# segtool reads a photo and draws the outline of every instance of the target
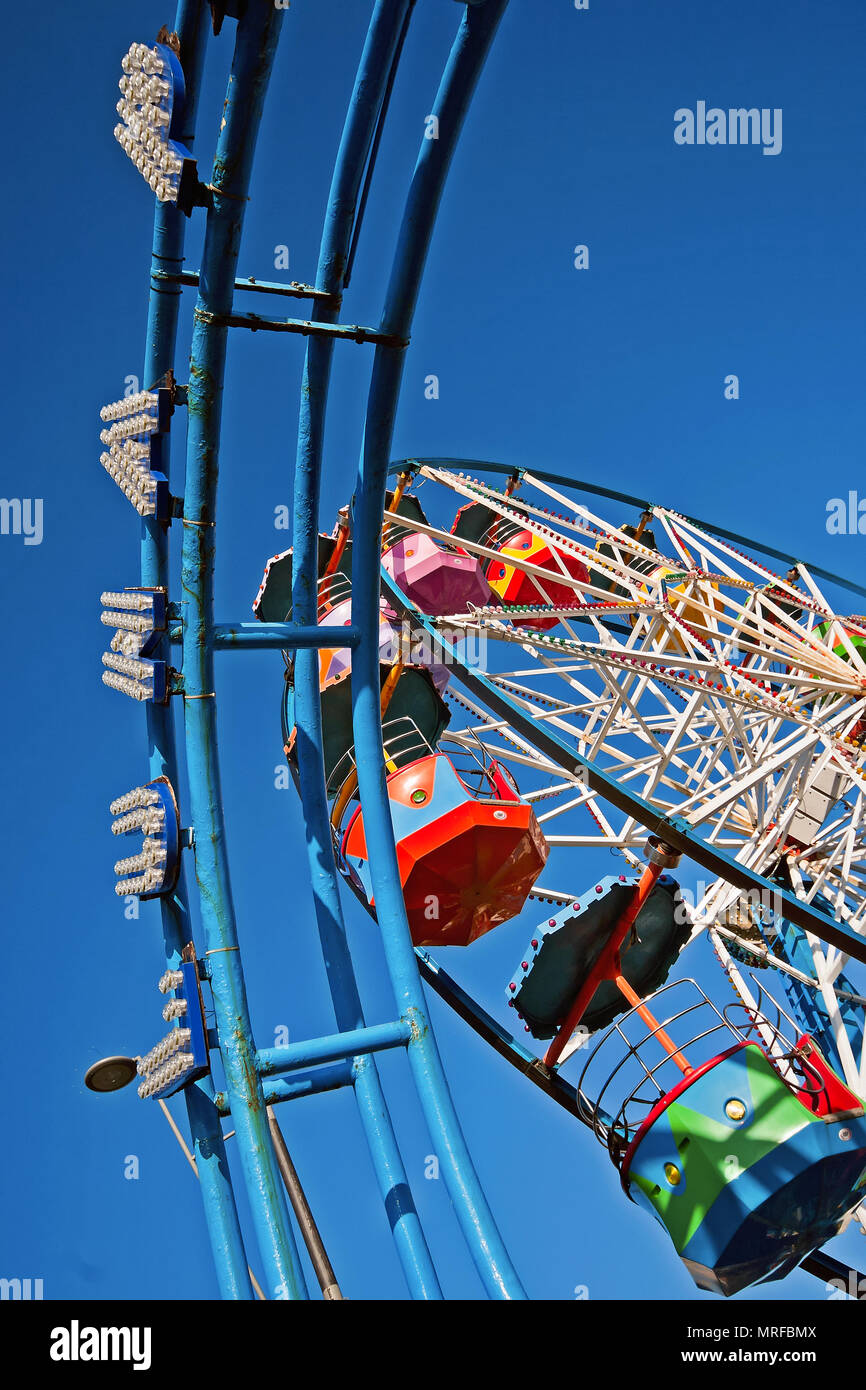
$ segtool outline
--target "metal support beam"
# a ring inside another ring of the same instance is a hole
[[[580,1104],[579,1092],[557,1073],[546,1068],[539,1058],[518,1043],[514,1038],[441,968],[432,956],[421,948],[416,948],[416,954],[423,978],[448,1005],[499,1055],[569,1113],[586,1124],[590,1124],[589,1114],[584,1114]]]
[[[196,309],[197,321],[220,327],[242,327],[254,332],[259,331],[282,332],[310,336],[317,336],[339,341],[350,341],[360,344],[382,345],[403,348],[408,345],[408,339],[361,326],[336,324],[320,321],[308,321],[293,319],[274,319],[254,314],[229,312],[217,313],[208,310]]]
[[[328,1066],[321,1066],[307,1073],[291,1075],[287,1078],[270,1077],[263,1081],[263,1092],[266,1105],[273,1105],[310,1095],[323,1093],[353,1086],[356,1078],[352,1062],[344,1060]],[[230,1100],[225,1092],[218,1092],[214,1099],[221,1118],[231,1114]]]
[[[412,1040],[415,1032],[409,1023],[402,1019],[396,1021],[353,1030],[329,1036],[273,1048],[259,1049],[256,1055],[256,1065],[261,1076],[290,1071],[319,1063],[359,1056],[369,1053],[407,1046]]]
[[[325,1300],[342,1300],[343,1296],[300,1180],[292,1160],[272,1107],[268,1106],[267,1111],[272,1141],[283,1181],[317,1278]]]
[[[309,627],[286,623],[255,623],[213,624],[213,646],[217,650],[276,649],[284,650],[335,647],[333,648],[355,648],[360,640],[360,631],[356,626],[337,627],[321,625]],[[177,645],[182,643],[183,631],[181,626],[173,626],[170,632],[170,640]]]
[[[850,1292],[852,1297],[859,1300],[866,1300],[866,1277],[861,1272],[838,1261],[823,1250],[819,1249],[802,1260],[800,1266],[803,1270],[826,1282],[834,1280],[843,1286],[846,1292]]]
[[[258,292],[267,294],[293,298],[311,298],[324,305],[339,308],[340,297],[299,282],[284,283],[263,281],[250,277],[234,279],[234,291]],[[157,271],[154,275],[154,279],[165,284],[173,284],[197,287],[200,281],[200,272],[177,272]]]
[[[356,626],[337,627],[324,625],[306,626],[288,623],[240,623],[236,624],[216,624],[214,630],[214,645],[219,650],[251,649],[266,649],[355,648],[360,640],[360,629]]]

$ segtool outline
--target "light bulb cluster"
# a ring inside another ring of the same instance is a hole
[[[115,106],[121,122],[114,129],[115,138],[155,194],[160,202],[178,202],[185,161],[191,158],[184,146],[170,138],[170,131],[178,127],[184,99],[183,73],[175,56],[165,45],[149,46],[134,42],[122,61],[123,74],[119,81],[120,99]]]
[[[159,421],[156,413],[133,415],[117,420],[107,428],[100,431],[100,441],[107,447],[142,436],[146,436],[157,432],[159,427]]]
[[[134,699],[141,701],[152,699],[152,689],[140,682],[123,675],[108,671],[103,673],[102,680],[107,687]]]
[[[101,674],[104,685],[139,701],[152,701],[164,704],[165,692],[165,663],[126,657],[118,652],[103,652],[102,662],[108,669]]]
[[[140,391],[103,406],[100,411],[100,418],[107,423],[121,420],[134,415],[139,412],[155,410],[158,406],[159,400],[158,393],[154,391]]]
[[[116,630],[110,642],[110,650],[131,657],[137,657],[141,655],[143,645],[146,640],[145,635],[121,630]]]
[[[110,809],[115,818],[111,826],[114,837],[139,833],[143,836],[139,851],[115,861],[114,872],[117,877],[115,891],[118,896],[154,896],[171,890],[176,881],[179,868],[180,838],[179,814],[173,790],[165,777],[136,788],[112,801]]]
[[[152,785],[142,785],[126,793],[112,801],[109,808],[111,815],[122,815],[128,811],[138,808],[148,807],[160,803],[160,795]]]
[[[115,884],[115,891],[118,897],[141,896],[154,895],[161,890],[164,876],[161,870],[152,867],[140,875],[120,880]]]
[[[104,591],[100,597],[104,608],[100,622],[114,630],[109,651],[102,654],[102,662],[107,669],[103,674],[103,683],[137,700],[152,700],[163,702],[166,698],[166,666],[164,661],[148,659],[166,625],[167,617],[166,595],[163,589],[133,589],[122,591]]]
[[[100,456],[102,466],[142,517],[155,517],[164,521],[168,515],[168,484],[162,468],[163,454],[163,438],[169,429],[172,406],[172,392],[168,387],[152,391],[141,391],[106,405],[99,412],[105,426],[100,432],[101,443],[105,446]]]
[[[101,453],[99,461],[141,517],[156,516],[158,511],[158,481],[153,475],[147,463],[134,455],[132,450],[124,446],[113,445],[110,451]],[[149,461],[149,450],[146,455]]]
[[[138,634],[142,634],[152,630],[152,616],[140,613],[132,613],[122,610],[106,609],[101,615],[101,621],[104,625]]]
[[[191,1033],[189,1028],[176,1027],[171,1029],[162,1040],[143,1057],[138,1060],[137,1069],[139,1075],[145,1075],[155,1067],[185,1048],[190,1041]]]
[[[165,1021],[174,1025],[164,1037],[145,1055],[137,1060],[137,1072],[142,1079],[137,1091],[141,1098],[160,1098],[172,1094],[209,1070],[209,1056],[197,966],[191,944],[183,953],[184,958],[179,969],[168,969],[159,980],[158,987],[162,994],[174,994],[164,1005],[162,1015]]]
[[[153,1097],[160,1098],[178,1088],[176,1083],[192,1079],[191,1073],[195,1070],[195,1059],[191,1053],[179,1053],[145,1073],[145,1078],[138,1087],[138,1096],[144,1099]]]
[[[115,874],[124,876],[142,873],[152,868],[159,869],[161,877],[167,855],[165,844],[157,839],[146,838],[143,842],[141,853],[117,861],[114,866]]]
[[[112,833],[116,835],[127,834],[139,829],[146,835],[151,836],[157,834],[163,827],[165,823],[165,816],[164,807],[158,802],[156,805],[136,808],[127,812],[112,823]]]
[[[103,654],[102,659],[104,665],[138,681],[144,682],[150,678],[150,669],[153,663],[143,660],[130,658],[118,653],[109,651]]]
[[[100,601],[103,607],[137,612],[152,611],[154,606],[154,590],[133,589],[121,591],[106,591],[101,594]]]

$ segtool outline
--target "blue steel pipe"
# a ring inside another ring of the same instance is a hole
[[[255,1055],[259,1075],[267,1076],[325,1062],[348,1058],[407,1045],[414,1034],[410,1024],[403,1020],[362,1028],[278,1047],[259,1049]]]
[[[478,1272],[489,1295],[505,1298],[525,1296],[498,1230],[466,1146],[431,1029],[405,913],[383,766],[378,642],[382,513],[395,414],[404,360],[403,350],[379,345],[375,354],[355,506],[353,565],[353,616],[363,635],[352,662],[353,723],[360,792],[377,912],[391,979],[400,1014],[414,1020],[419,1032],[408,1050],[416,1085],[455,1210]],[[508,0],[490,0],[465,10],[433,108],[440,138],[423,140],[409,192],[381,325],[383,332],[408,338],[421,278],[444,183],[471,96]]]
[[[203,1205],[221,1297],[228,1299],[253,1299],[253,1294],[218,1113],[214,1105],[212,1084],[209,1076],[187,1087],[184,1092],[194,1153],[200,1179]],[[167,289],[159,278],[167,267],[182,266],[186,219],[174,205],[156,203],[154,226],[146,346],[143,374],[143,386],[150,387],[174,366],[180,288]],[[186,87],[184,144],[192,148],[200,80],[207,40],[209,15],[204,0],[180,0],[175,23]],[[171,706],[146,703],[150,777],[167,776],[173,785],[178,786],[176,740]],[[191,938],[185,877],[183,868],[172,896],[159,899],[167,968],[177,968],[183,946]],[[140,561],[142,586],[168,586],[168,538],[163,525],[146,519],[142,526]]]
[[[286,1078],[275,1077],[267,1078],[262,1085],[266,1103],[271,1105],[309,1095],[331,1091],[354,1085],[355,1078],[352,1061],[343,1060]],[[214,1098],[220,1116],[228,1116],[231,1112],[230,1102],[225,1092],[218,1092]]]
[[[336,1020],[341,1030],[364,1027],[364,1017],[345,931],[324,780],[318,660],[314,652],[298,650],[294,673],[298,771],[306,827],[308,856],[316,919]],[[323,321],[336,321],[360,186],[400,34],[410,7],[410,0],[376,0],[338,151],[322,236],[316,284],[334,297],[333,309],[320,302],[317,312]],[[293,583],[293,617],[298,624],[314,625],[317,619],[318,521],[324,430],[333,341],[316,337],[308,342],[302,391],[294,488]],[[362,1055],[355,1062],[355,1093],[359,1114],[397,1251],[412,1298],[441,1299],[441,1290],[414,1203],[374,1060]]]
[[[336,627],[323,625],[303,626],[290,623],[240,623],[236,624],[217,624],[214,628],[214,646],[220,650],[247,649],[317,649],[325,647],[354,648],[360,640],[360,631],[356,626]]]
[[[251,1211],[271,1298],[306,1298],[307,1293],[272,1146],[261,1083],[255,1069],[255,1055],[231,893],[221,798],[213,669],[214,536],[221,410],[227,329],[213,324],[209,316],[230,310],[254,148],[283,14],[270,0],[249,0],[238,25],[233,60],[215,158],[190,361],[182,579],[184,624],[183,655],[185,725],[191,814],[196,830],[195,863],[219,1043]]]
[[[342,647],[354,648],[360,639],[360,632],[356,627],[306,626],[301,627],[290,623],[233,623],[235,624],[213,624],[212,635],[214,648],[218,650],[275,649],[287,650],[305,648]],[[183,636],[182,625],[170,629],[170,642],[181,644]]]

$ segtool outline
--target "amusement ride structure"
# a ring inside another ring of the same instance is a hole
[[[143,391],[102,408],[102,464],[141,517],[141,568],[132,585],[103,594],[105,685],[141,703],[151,764],[140,786],[111,802],[114,834],[137,842],[116,865],[118,894],[152,900],[162,922],[165,1038],[139,1058],[109,1058],[88,1073],[93,1089],[112,1090],[133,1078],[146,1102],[183,1092],[220,1290],[225,1298],[307,1298],[295,1231],[303,1237],[325,1298],[342,1296],[277,1120],[280,1104],[307,1094],[351,1087],[410,1295],[442,1296],[377,1072],[376,1053],[402,1049],[466,1244],[489,1296],[524,1296],[462,1135],[427,1012],[426,985],[503,1059],[606,1144],[626,1196],[661,1222],[698,1287],[728,1295],[802,1267],[824,1278],[842,1268],[820,1248],[860,1215],[866,1195],[866,999],[866,860],[862,833],[866,772],[866,618],[852,611],[866,590],[771,548],[653,502],[531,466],[436,458],[391,459],[392,431],[415,304],[449,163],[506,0],[455,5],[456,35],[432,109],[438,138],[421,138],[378,328],[348,323],[342,301],[414,0],[375,0],[334,171],[313,283],[238,279],[239,248],[256,138],[283,16],[272,0],[181,0],[174,28],[132,46],[123,60],[116,137],[156,197]],[[261,703],[272,715],[302,806],[313,904],[337,1031],[280,1047],[256,1048],[231,895],[217,748],[216,651],[225,648],[281,650],[285,669]],[[267,561],[249,621],[215,621],[213,595],[220,422],[228,334],[253,330],[306,336],[290,547]],[[359,470],[329,515],[319,495],[331,355],[341,341],[373,359]],[[236,26],[233,66],[213,166],[204,177],[192,152],[197,98],[210,31]],[[343,922],[346,904],[374,919],[395,1002],[393,1019],[368,1023]],[[481,1002],[459,984],[461,951],[521,914],[523,950]],[[240,292],[311,302],[312,319],[269,317],[235,307]],[[241,1230],[221,1125],[230,1114],[256,1251]],[[718,959],[719,997],[691,978],[686,951],[708,938]],[[175,361],[182,292],[197,295],[189,368]],[[206,220],[201,271],[182,269],[187,218]],[[175,706],[182,705],[188,806],[179,806]],[[193,861],[201,939],[191,939],[184,861]],[[705,873],[694,902],[676,875],[684,859]],[[613,873],[595,878],[582,864],[599,848],[612,851]],[[182,594],[170,592],[170,541],[182,544]]]

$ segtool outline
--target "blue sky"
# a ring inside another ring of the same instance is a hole
[[[407,359],[394,453],[484,458],[547,468],[634,492],[753,535],[855,579],[863,575],[863,537],[827,534],[827,500],[861,488],[866,408],[862,382],[866,315],[861,246],[866,204],[862,78],[866,15],[859,3],[735,0],[722,7],[593,0],[585,13],[566,0],[512,1],[477,93],[443,205]],[[108,1052],[143,1052],[159,1035],[160,931],[154,906],[128,922],[114,895],[107,803],[146,775],[141,711],[101,686],[99,592],[137,582],[137,519],[98,465],[98,411],[142,366],[152,198],[112,138],[119,60],[133,39],[150,40],[168,15],[145,0],[93,0],[86,11],[58,5],[37,29],[23,9],[6,16],[7,210],[3,226],[4,496],[44,499],[43,543],[0,535],[7,676],[0,692],[6,737],[2,823],[8,961],[2,987],[6,1042],[0,1064],[7,1116],[0,1275],[44,1278],[46,1297],[211,1297],[216,1289],[195,1182],[161,1116],[133,1092],[95,1098],[81,1083],[87,1064]],[[465,1130],[504,1235],[531,1296],[569,1299],[583,1285],[591,1298],[691,1298],[694,1289],[661,1230],[622,1198],[615,1170],[589,1135],[507,1069],[433,999],[430,1007]],[[297,890],[304,860],[295,792],[277,789],[281,656],[263,653],[218,658],[219,721],[227,823],[240,932],[257,1040],[267,1046],[280,1024],[296,1039],[332,1030],[310,904]],[[367,0],[294,0],[285,20],[257,156],[238,273],[312,281],[331,168],[369,14]],[[259,335],[231,340],[224,416],[217,577],[217,618],[247,619],[266,559],[288,543],[274,527],[274,508],[290,501],[303,341]],[[350,1095],[339,1093],[284,1107],[281,1119],[346,1293],[400,1298],[404,1291]],[[419,0],[395,91],[344,319],[376,324],[407,183],[460,8],[443,0]],[[381,1063],[413,1188],[451,1296],[480,1295],[442,1184],[422,1177],[430,1145],[401,1059]],[[370,371],[368,348],[337,347],[323,494],[334,505],[349,498]],[[674,112],[704,99],[709,106],[782,109],[783,149],[675,145]],[[370,1022],[394,1013],[373,924],[350,902],[348,915]],[[218,127],[234,28],[230,20],[209,50],[196,153],[206,169]],[[492,951],[444,964],[492,1003],[510,972],[485,975]],[[755,1297],[825,1298],[821,1283],[800,1273]],[[520,951],[532,913],[501,929],[504,959]],[[183,381],[193,299],[186,299],[176,369]],[[201,213],[190,223],[186,265],[199,266]],[[846,1235],[836,1252],[863,1266],[863,1238]],[[289,246],[289,273],[274,271],[274,247]],[[589,270],[574,270],[575,245],[589,246]],[[590,861],[574,865],[576,887],[597,871]],[[440,377],[439,400],[424,399],[427,374]],[[724,378],[739,376],[739,400],[725,400]],[[138,1156],[139,1178],[123,1177],[127,1155]]]

